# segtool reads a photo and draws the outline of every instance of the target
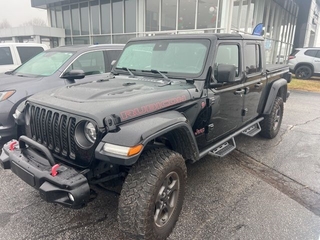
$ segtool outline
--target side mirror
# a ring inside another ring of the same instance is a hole
[[[14,70],[11,70],[4,72],[6,75],[11,75],[12,74]]]
[[[113,60],[111,63],[112,68],[115,64],[116,64],[117,60]]]
[[[217,79],[218,83],[226,83],[224,82],[230,83],[235,82],[236,71],[236,67],[234,65],[224,64],[219,64],[217,68]]]
[[[85,77],[85,72],[82,70],[72,70],[68,72],[66,72],[62,75],[63,76],[61,77],[69,80],[82,79]]]

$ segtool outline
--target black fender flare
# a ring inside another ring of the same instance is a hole
[[[287,96],[287,80],[283,78],[282,78],[273,82],[269,92],[268,96],[264,109],[263,114],[270,114],[274,102],[277,96],[283,97],[282,98],[284,102],[286,102]]]
[[[96,158],[116,164],[123,165],[133,165],[138,159],[139,155],[131,157],[122,157],[107,153],[102,154],[103,144],[106,143],[122,146],[131,147],[141,144],[145,147],[150,142],[156,138],[170,132],[174,132],[176,130],[183,131],[183,133],[181,141],[185,144],[192,156],[190,156],[190,160],[195,161],[199,159],[199,151],[193,131],[186,118],[184,115],[176,111],[169,111],[138,119],[119,126],[120,130],[116,132],[110,132],[106,134],[96,149]],[[106,159],[101,155],[106,155]]]

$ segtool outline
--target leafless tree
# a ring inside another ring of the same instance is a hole
[[[11,26],[7,20],[5,19],[1,21],[0,24],[0,29],[10,28]]]
[[[47,26],[47,24],[43,19],[39,18],[35,18],[33,19],[23,23],[21,26]]]

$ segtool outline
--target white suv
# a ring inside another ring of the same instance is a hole
[[[0,73],[1,73],[13,70],[33,57],[41,52],[48,49],[47,45],[42,44],[32,43],[0,43]]]
[[[312,77],[313,76],[320,76],[320,48],[296,48],[292,53],[291,55],[290,53],[288,64],[291,72],[295,74],[296,78],[303,79],[308,79]]]

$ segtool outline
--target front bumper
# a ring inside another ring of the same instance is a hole
[[[14,106],[10,101],[6,100],[1,102],[0,103],[0,142],[8,141],[9,140],[16,136],[17,132],[17,129],[15,124],[14,119],[12,115],[14,112]]]
[[[63,206],[77,209],[83,207],[89,201],[90,193],[90,189],[87,178],[85,176],[74,169],[68,166],[60,164],[57,176],[52,176],[52,160],[53,158],[48,149],[29,138],[22,136],[17,144],[13,147],[14,140],[4,144],[0,158],[0,165],[5,169],[10,169],[21,179],[39,191],[41,198],[48,202],[61,204]],[[29,147],[26,147],[25,143],[37,149],[41,154],[38,153]]]

